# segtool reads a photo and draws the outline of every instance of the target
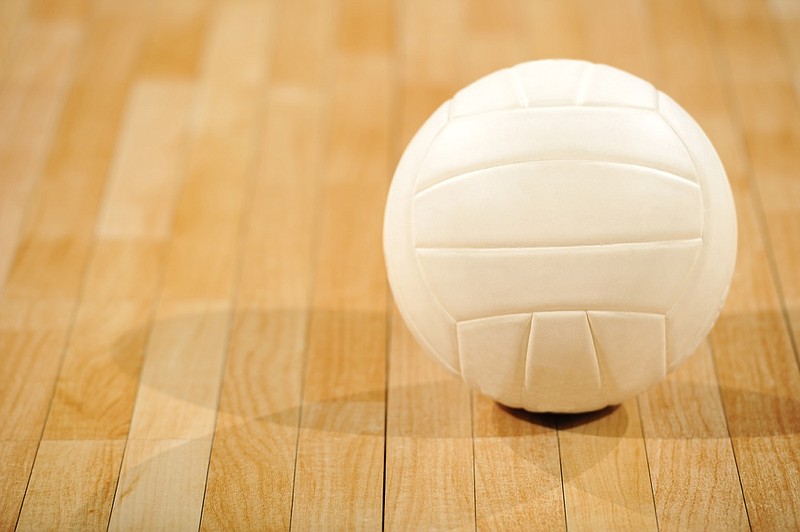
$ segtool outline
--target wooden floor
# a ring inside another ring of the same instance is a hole
[[[800,521],[800,3],[792,0],[1,0],[0,5],[0,530],[349,529],[798,530]],[[469,390],[422,354],[393,308],[381,255],[382,214],[390,176],[404,146],[429,113],[463,84],[500,67],[544,56],[582,58],[618,66],[654,82],[696,117],[720,151],[734,189],[739,221],[739,251],[734,282],[721,318],[698,352],[664,384],[607,412],[574,417],[531,415],[507,410]]]

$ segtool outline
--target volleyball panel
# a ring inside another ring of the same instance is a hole
[[[607,404],[616,404],[645,390],[652,385],[664,379],[667,371],[666,356],[665,316],[658,314],[623,312],[589,311],[587,314],[598,358],[603,386],[603,401]]]
[[[559,160],[616,162],[643,166],[671,173],[695,182],[693,165],[681,140],[657,112],[636,109],[604,107],[600,108],[570,107],[565,108],[544,108],[503,111],[457,118],[450,121],[433,141],[417,176],[416,193],[464,173],[521,161]]]
[[[489,317],[468,321],[459,322],[457,328],[461,373],[464,381],[472,387],[492,397],[502,396],[508,406],[521,407],[523,400],[524,379],[531,322],[531,313]],[[487,356],[490,352],[494,356]]]
[[[526,361],[525,388],[523,395],[523,408],[536,411],[563,411],[579,410],[595,409],[605,406],[602,390],[602,382],[596,353],[586,313],[582,311],[557,311],[534,314],[530,337],[530,352]]]
[[[592,311],[551,311],[483,318],[458,323],[458,343],[463,379],[472,387],[491,397],[502,397],[505,405],[536,410],[567,411],[574,408],[576,398],[582,397],[580,409],[600,408],[608,404],[615,404],[644,390],[666,377],[664,316],[644,313]]]
[[[414,200],[413,214],[415,242],[418,247],[481,247],[593,245],[700,238],[703,221],[701,191],[697,184],[671,174],[636,165],[603,162],[569,161],[517,162],[463,174],[424,190]]]
[[[553,62],[542,61],[536,64],[520,65],[502,70],[491,74],[474,82],[461,90],[453,98],[452,117],[459,117],[467,115],[515,108],[563,105],[576,105],[580,80],[590,63],[581,61]]]
[[[452,317],[458,321],[490,316],[546,310],[613,310],[645,312],[662,314],[668,311],[683,288],[688,274],[701,247],[699,238],[685,241],[599,246],[505,249],[417,249],[420,265],[432,293]]]
[[[645,109],[655,109],[658,91],[649,82],[625,72],[607,65],[593,64],[589,68],[578,97],[578,103],[582,105],[604,105],[630,107],[639,107]]]

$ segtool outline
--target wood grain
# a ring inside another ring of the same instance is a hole
[[[144,83],[133,88],[121,128],[119,141],[95,230],[98,240],[94,243],[84,281],[82,299],[57,385],[45,433],[46,439],[106,439],[127,437],[143,354],[162,272],[176,188],[181,182],[183,163],[187,155],[185,125],[193,94],[191,85],[184,83]],[[156,135],[151,133],[158,123],[159,127]]]
[[[400,318],[396,308],[391,308],[390,342],[388,348],[388,379],[386,425],[384,525],[389,530],[403,530],[424,528],[447,529],[475,529],[475,498],[470,391],[458,380],[446,374],[424,354]],[[395,161],[423,120],[457,87],[441,76],[442,69],[450,68],[460,60],[454,46],[432,53],[426,43],[435,31],[462,32],[462,6],[451,2],[428,3],[413,1],[398,6],[398,24],[402,35],[398,87],[399,126],[391,138]],[[435,462],[438,467],[426,467]],[[454,44],[458,33],[453,33]]]
[[[636,400],[631,399],[594,419],[583,417],[567,420],[559,425],[559,440],[567,529],[602,529],[655,530],[657,526],[650,475]]]
[[[660,530],[684,530],[694,528],[716,529],[723,528],[748,530],[749,525],[739,477],[716,378],[713,359],[708,345],[704,343],[682,368],[670,375],[667,381],[640,397],[640,410],[648,457],[650,475]],[[674,464],[683,464],[677,469]]]
[[[96,302],[84,301],[78,312],[53,396],[43,438],[53,440],[125,439],[128,435],[134,396],[144,348],[151,304],[117,300],[109,302],[101,301]]]
[[[520,411],[511,411],[476,393],[473,398],[473,432],[475,463],[475,496],[477,527],[481,529],[498,529],[521,530],[535,529],[548,530],[562,530],[566,528],[564,504],[564,496],[558,434],[552,416],[528,414]]]
[[[668,378],[667,382],[640,398],[640,404],[659,526],[666,529],[705,528],[749,528],[735,457],[720,396],[716,371],[709,345],[701,345],[686,365]],[[730,134],[721,120],[724,116],[724,99],[712,92],[720,86],[713,74],[715,65],[701,5],[693,2],[675,2],[653,1],[649,6],[653,28],[652,42],[660,52],[655,63],[656,77],[654,81],[685,107],[700,123],[719,147],[720,138]],[[689,77],[685,75],[687,63],[693,71],[707,73],[704,77]],[[665,466],[669,472],[676,461],[686,465],[666,476],[662,474]],[[726,158],[726,166],[729,174],[737,171],[732,159]],[[685,405],[681,408],[673,408],[677,404]]]
[[[197,101],[192,114],[191,150],[185,163],[186,176],[170,222],[171,238],[153,325],[144,356],[123,465],[111,517],[111,528],[196,528],[200,525],[211,447],[216,424],[222,378],[230,336],[233,309],[231,300],[238,278],[235,263],[239,259],[243,207],[252,188],[252,168],[261,134],[259,103],[266,73],[268,35],[260,30],[269,20],[270,5],[259,2],[226,2],[217,9],[203,53]],[[164,230],[155,227],[144,231],[150,235]],[[165,460],[175,467],[163,470]],[[175,505],[175,497],[186,502]],[[145,213],[142,219],[153,220]]]
[[[125,443],[121,441],[45,441],[39,447],[24,504],[17,526],[17,530],[71,529],[101,529],[107,525],[118,473]]]
[[[51,24],[29,23],[20,25],[15,45],[18,51],[12,56],[0,75],[0,160],[4,169],[0,176],[0,288],[4,284],[18,242],[28,200],[42,172],[55,124],[62,109],[67,85],[71,77],[83,29],[81,24]],[[11,35],[16,32],[10,31],[3,35]],[[15,5],[7,2],[6,7]]]
[[[58,376],[60,361],[71,324],[73,305],[69,302],[54,302],[4,299],[0,308],[0,339],[3,356],[0,360],[3,378],[3,386],[0,390],[0,412],[4,423],[0,426],[0,440],[39,440],[45,422],[54,384]]]
[[[190,440],[172,440],[168,439],[152,440],[129,440],[126,446],[125,453],[108,530],[139,530],[150,529],[195,530],[199,527],[206,470],[196,464],[207,463],[211,442],[209,437]]]
[[[402,530],[425,528],[448,529],[475,529],[475,489],[473,475],[472,417],[470,410],[470,391],[454,377],[443,377],[435,363],[424,354],[401,320],[394,320],[391,334],[386,436],[385,525],[387,529]],[[434,462],[438,467],[427,467]]]
[[[322,526],[372,528],[382,525],[386,366],[386,290],[381,248],[381,227],[382,205],[388,185],[386,177],[389,171],[390,65],[387,55],[371,51],[375,42],[368,40],[364,52],[337,53],[333,77],[331,121],[323,189],[320,237],[304,384],[291,525],[302,529]],[[365,100],[359,95],[369,87],[370,98]]]
[[[322,136],[319,127],[324,107],[310,86],[300,93],[295,89],[277,89],[268,96],[264,159],[259,168],[250,219],[247,224],[242,270],[220,404],[203,516],[203,529],[215,529],[231,525],[230,516],[237,515],[236,525],[246,528],[263,526],[287,528],[290,518],[304,363],[307,347],[309,308],[313,275],[314,232],[319,204],[317,186],[320,180]],[[296,177],[290,181],[284,180],[287,173]],[[296,232],[285,231],[286,226],[296,228]],[[289,152],[300,157],[288,157]]]
[[[738,269],[735,280],[745,285],[738,291],[732,290],[730,301],[711,337],[715,350],[723,400],[751,526],[760,529],[796,527],[800,517],[797,498],[789,495],[800,488],[800,468],[797,461],[798,396],[800,389],[796,350],[786,307],[792,275],[786,271],[785,246],[791,243],[792,233],[775,233],[774,221],[777,206],[768,202],[793,195],[793,180],[783,167],[787,158],[794,157],[792,125],[782,120],[797,112],[795,97],[786,84],[785,64],[761,55],[775,50],[772,30],[762,4],[747,5],[740,2],[725,4],[708,2],[706,8],[715,23],[712,27],[719,39],[716,51],[723,89],[730,100],[733,125],[739,133],[739,147],[748,155],[745,169],[753,213],[745,213],[740,223],[749,234],[758,231],[743,247],[739,254],[752,257],[748,269]],[[780,111],[763,97],[788,97],[787,108]],[[754,94],[754,87],[766,88],[767,94]],[[780,181],[788,186],[785,191],[775,188]],[[774,486],[774,494],[763,490],[766,485]],[[782,211],[791,218],[790,208]],[[756,112],[756,97],[760,103]]]
[[[0,530],[13,530],[18,519],[20,510],[30,477],[33,464],[39,444],[37,441],[1,441],[0,446],[0,473],[4,481],[0,490]]]
[[[131,88],[113,165],[105,188],[102,209],[97,219],[96,233],[101,239],[168,238],[172,227],[176,198],[183,180],[189,141],[188,125],[196,91],[194,83],[178,81],[147,81],[139,81]]]
[[[178,2],[95,0],[4,0],[0,7],[0,530],[293,529],[794,530],[800,523],[800,275],[800,9],[793,0],[182,0]],[[730,296],[712,333],[667,381],[617,407],[577,417],[533,414],[503,408],[438,367],[416,343],[389,297],[381,247],[383,207],[393,168],[408,141],[431,112],[461,87],[492,70],[543,57],[568,57],[608,63],[644,77],[672,96],[696,118],[719,151],[733,188],[739,225],[739,252]]]

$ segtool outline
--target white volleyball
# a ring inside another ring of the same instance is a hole
[[[387,200],[384,229],[384,250],[390,284],[398,307],[408,327],[428,353],[472,387],[506,405],[533,411],[582,412],[617,404],[665,378],[703,340],[718,315],[731,279],[736,255],[736,219],[730,187],[718,155],[698,124],[674,101],[642,79],[609,66],[570,60],[546,60],[526,63],[492,73],[461,90],[433,113],[410,142],[397,168]]]

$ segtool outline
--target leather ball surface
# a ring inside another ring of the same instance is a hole
[[[428,353],[469,385],[503,404],[532,411],[569,412],[588,411],[619,403],[658,382],[697,347],[717,318],[732,277],[736,251],[736,219],[731,191],[721,161],[701,128],[678,104],[644,80],[610,66],[570,60],[545,60],[526,63],[492,73],[464,88],[435,111],[410,142],[396,170],[387,201],[384,228],[384,250],[391,289],[406,324]]]

